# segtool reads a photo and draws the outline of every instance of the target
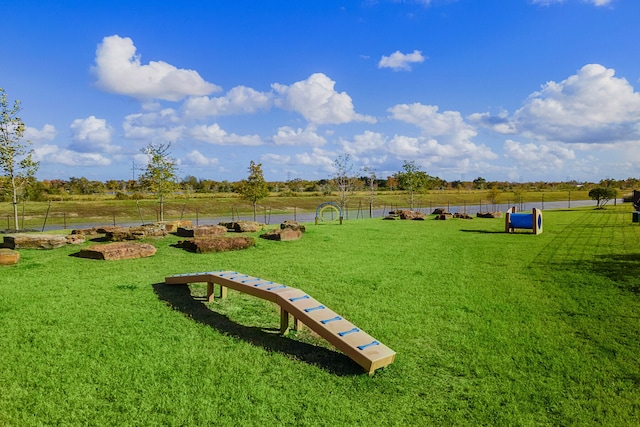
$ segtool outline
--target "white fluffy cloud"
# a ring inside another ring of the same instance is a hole
[[[174,142],[182,138],[187,128],[182,123],[181,118],[177,115],[175,110],[168,108],[156,112],[142,113],[138,113],[127,115],[123,123],[124,136],[129,139],[158,143]]]
[[[305,119],[314,124],[338,124],[359,121],[375,123],[375,118],[358,114],[355,112],[351,97],[345,92],[337,93],[334,88],[335,82],[322,73],[315,73],[305,80],[296,82],[289,86],[275,83],[271,86],[280,96],[275,102],[278,107],[300,113]]]
[[[465,122],[460,113],[455,111],[447,111],[440,113],[437,106],[415,103],[413,104],[400,104],[390,108],[391,118],[415,125],[421,129],[423,135],[419,138],[397,136],[392,143],[398,155],[411,153],[432,158],[432,162],[436,158],[448,158],[472,156],[477,159],[493,159],[497,157],[485,144],[477,145],[472,140],[477,134],[476,128]]]
[[[187,96],[199,96],[206,95],[218,90],[220,87],[205,81],[195,70],[179,69],[172,65],[162,61],[152,61],[147,64],[141,64],[140,55],[136,54],[136,48],[131,38],[115,35],[104,38],[97,48],[93,70],[96,74],[98,86],[107,91],[143,100],[158,99],[177,101]]]
[[[521,143],[511,140],[507,140],[504,144],[504,156],[517,162],[520,169],[545,171],[548,170],[557,170],[563,167],[566,160],[571,160],[575,159],[575,155],[574,151],[561,145],[555,144],[547,144]]]
[[[640,95],[625,79],[615,77],[615,71],[598,64],[588,64],[581,68],[577,73],[558,83],[551,81],[544,85],[541,90],[531,94],[522,107],[510,117],[503,115],[497,117],[484,113],[470,116],[471,120],[505,134],[519,134],[525,137],[545,141],[553,141],[569,143],[599,143],[609,144],[619,142],[640,140]]]
[[[43,141],[52,140],[56,138],[57,132],[54,126],[50,124],[46,124],[40,129],[27,126],[25,127],[24,138],[32,142],[37,143]]]
[[[72,142],[69,148],[75,151],[83,153],[102,152],[106,153],[119,151],[119,147],[111,145],[111,141],[113,132],[112,128],[108,126],[106,120],[97,118],[94,116],[90,116],[84,119],[77,119],[72,122],[70,126]]]
[[[184,103],[183,108],[186,116],[190,117],[203,118],[209,116],[213,116],[235,114],[245,114],[254,113],[260,110],[267,110],[271,107],[272,103],[273,94],[260,92],[248,87],[242,86],[238,86],[231,89],[224,97],[213,97],[203,96],[190,98]]]
[[[424,62],[425,58],[422,54],[422,52],[415,49],[412,53],[404,54],[399,51],[394,52],[389,56],[384,56],[384,54],[378,64],[378,68],[390,68],[396,71],[411,71],[411,64],[419,63]]]
[[[47,163],[52,164],[58,164],[71,167],[82,166],[108,166],[112,163],[110,159],[98,153],[80,153],[66,149],[62,149],[55,145],[46,144],[35,148],[34,151],[34,160],[39,161],[46,160]]]
[[[192,165],[198,167],[206,167],[218,165],[219,161],[217,158],[211,158],[207,157],[201,153],[197,150],[193,150],[187,154],[184,159],[181,163],[183,165]]]
[[[234,133],[229,134],[216,123],[210,125],[202,125],[192,128],[189,133],[195,139],[209,143],[219,145],[253,146],[263,145],[263,143],[259,135],[238,135]]]
[[[322,146],[326,144],[327,140],[316,132],[314,127],[308,127],[304,129],[299,128],[295,129],[288,126],[285,126],[278,128],[277,133],[271,138],[276,145],[301,146]]]

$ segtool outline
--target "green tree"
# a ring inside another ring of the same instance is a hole
[[[409,162],[405,160],[403,163],[403,171],[395,173],[394,177],[397,181],[399,188],[408,191],[410,195],[410,209],[413,209],[414,203],[414,193],[424,187],[428,185],[430,178],[420,167],[416,165],[414,160]]]
[[[238,191],[243,199],[250,201],[253,205],[253,211],[254,221],[256,221],[257,215],[257,203],[269,195],[269,188],[263,176],[263,172],[261,168],[261,163],[256,164],[252,159],[249,168],[249,175],[247,179],[241,181]]]
[[[8,179],[12,197],[14,220],[14,227],[18,230],[18,195],[23,188],[35,174],[39,166],[38,162],[33,161],[33,151],[30,147],[31,143],[22,139],[25,131],[25,126],[18,114],[21,109],[19,100],[15,100],[12,109],[10,106],[4,89],[0,87],[0,170]]]
[[[484,189],[484,187],[486,183],[486,179],[482,177],[479,177],[475,179],[474,178],[473,183],[475,188],[478,189]]]
[[[591,199],[597,201],[597,208],[602,208],[606,205],[608,201],[617,197],[617,190],[613,188],[609,187],[597,187],[590,190],[588,194]]]
[[[140,151],[148,156],[148,163],[142,174],[139,178],[142,187],[154,193],[159,198],[160,212],[160,220],[164,222],[164,200],[165,196],[172,194],[176,188],[177,184],[176,180],[177,166],[176,161],[170,155],[170,151],[171,143],[154,145],[152,142],[145,147]]]

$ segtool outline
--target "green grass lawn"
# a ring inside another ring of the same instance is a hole
[[[338,224],[309,225],[302,240],[291,242],[258,241],[254,249],[220,254],[192,254],[172,246],[179,237],[148,241],[159,249],[155,256],[139,260],[97,261],[73,257],[81,248],[73,246],[48,251],[22,250],[20,264],[0,269],[0,426],[70,425],[470,425],[637,425],[640,417],[640,225],[631,223],[631,207],[627,205],[598,210],[589,208],[544,212],[544,233],[537,236],[524,232],[505,235],[503,219],[401,221],[353,220]],[[205,285],[171,286],[162,283],[166,275],[217,270],[234,270],[302,289],[397,352],[396,362],[369,377],[359,366],[307,330],[278,336],[279,312],[275,305],[231,290],[227,299],[205,303]]]

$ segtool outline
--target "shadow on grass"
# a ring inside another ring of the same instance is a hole
[[[459,231],[472,233],[489,234],[505,234],[505,232],[504,231],[488,230],[478,230],[466,229],[462,229]]]
[[[600,256],[596,261],[592,262],[591,268],[594,273],[608,278],[615,282],[620,289],[626,291],[630,292],[636,295],[640,295],[640,253],[634,254],[617,255],[613,254]]]
[[[168,285],[164,283],[157,283],[152,285],[155,292],[159,298],[171,307],[198,322],[209,326],[223,333],[261,347],[269,351],[278,352],[319,367],[339,376],[349,376],[363,374],[363,369],[344,354],[325,348],[316,346],[291,339],[280,335],[278,329],[273,329],[274,332],[267,332],[265,328],[244,326],[232,321],[226,316],[210,310],[205,304],[205,300],[194,299],[190,292],[189,287],[185,285]]]

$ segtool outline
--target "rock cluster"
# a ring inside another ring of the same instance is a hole
[[[251,221],[246,221],[240,220],[242,221],[225,222],[221,222],[218,224],[227,228],[229,232],[255,232],[261,229],[261,225],[257,222]]]
[[[409,210],[396,210],[394,211],[390,211],[388,215],[383,219],[388,220],[393,220],[397,219],[406,220],[425,220],[425,214],[421,212]]]

